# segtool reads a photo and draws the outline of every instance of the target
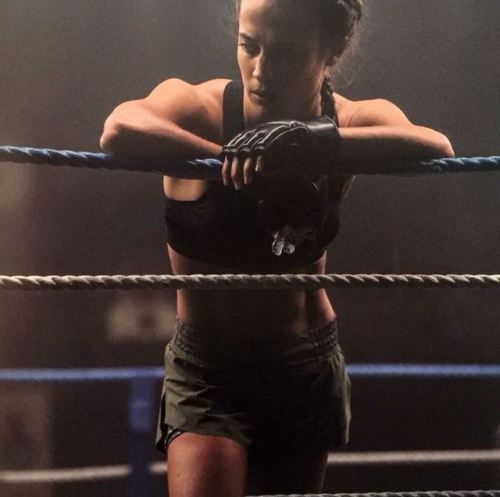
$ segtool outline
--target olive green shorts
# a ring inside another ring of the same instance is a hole
[[[284,346],[270,350],[263,349],[262,355],[245,360],[232,360],[233,355],[227,353],[223,356],[207,343],[202,343],[197,329],[179,322],[174,337],[166,347],[165,358],[166,371],[161,400],[156,446],[162,453],[175,437],[185,432],[230,438],[253,450],[276,448],[287,450],[319,446],[333,448],[347,443],[350,418],[350,383],[345,370],[343,355],[337,340],[337,328],[335,320],[324,327],[311,329],[305,334],[290,337]]]

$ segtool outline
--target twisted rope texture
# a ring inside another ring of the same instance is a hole
[[[0,162],[42,164],[100,169],[112,169],[147,172],[159,172],[180,178],[193,179],[216,179],[220,177],[222,163],[216,159],[197,159],[175,164],[166,164],[155,158],[147,158],[128,159],[101,153],[79,152],[67,150],[41,149],[29,147],[0,146]],[[371,175],[375,174],[406,175],[433,173],[433,174],[452,173],[500,171],[500,155],[491,157],[436,159],[417,162],[413,161],[403,161],[363,164],[338,164],[334,165],[336,174],[356,175],[361,174]]]
[[[167,165],[157,159],[138,158],[134,159],[113,156],[109,154],[67,150],[41,149],[28,147],[1,146],[0,151],[0,162],[25,163],[42,165],[65,166],[80,168],[103,169],[167,173],[173,176],[189,179],[219,179],[222,165],[220,161],[215,159],[194,160],[187,162]]]
[[[272,274],[265,275],[228,274],[224,275],[100,275],[60,276],[56,275],[46,276],[0,276],[0,290],[10,291],[15,290],[29,291],[36,290],[62,290],[129,289],[217,289],[316,289],[328,287],[340,287],[371,288],[375,287],[392,288],[491,288],[500,286],[500,274],[478,274],[474,275],[460,274],[439,275],[409,274],[289,274],[282,275]]]
[[[490,364],[349,364],[346,369],[352,378],[418,378],[460,380],[467,378],[481,380],[500,380],[500,365]],[[70,382],[85,383],[125,381],[131,381],[139,379],[150,380],[163,380],[165,371],[160,366],[152,368],[110,368],[76,369],[0,369],[0,382],[22,383],[26,382],[41,383],[61,383]]]

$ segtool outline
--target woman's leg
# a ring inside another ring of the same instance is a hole
[[[168,483],[169,497],[243,497],[244,493],[247,468],[247,456],[246,449],[235,441],[227,438],[201,435],[190,433],[184,433],[173,440],[168,447]]]
[[[247,495],[278,494],[310,494],[321,493],[324,481],[329,450],[325,448],[303,448],[293,451],[273,451],[271,455],[262,451],[263,457],[260,459],[252,460],[248,469],[248,481],[246,491]]]

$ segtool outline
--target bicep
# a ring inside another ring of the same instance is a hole
[[[217,143],[222,140],[221,136],[222,109],[221,98],[215,90],[223,87],[221,83],[215,80],[194,86],[178,79],[169,79],[160,84],[146,97],[142,99],[129,101],[121,104],[113,111],[106,121],[104,129],[104,143],[111,136],[118,134],[122,130],[151,133],[161,135],[168,133],[178,136],[180,132],[187,132],[213,142]],[[222,90],[218,92],[222,95]]]
[[[180,127],[188,129],[189,122],[194,122],[201,119],[203,109],[196,92],[192,86],[180,80],[171,79],[160,84],[145,98],[127,101],[117,106],[107,118],[105,124],[105,130],[126,128],[127,129],[149,129],[160,128],[172,123]]]
[[[178,79],[169,79],[159,85],[145,98],[137,102],[147,111],[150,112],[157,118],[174,123],[182,127],[190,127],[189,124],[195,121],[199,121],[207,118],[207,110],[195,86]]]
[[[352,102],[349,117],[347,121],[347,127],[353,127],[388,126],[409,127],[413,125],[401,109],[391,102],[383,99],[370,100],[357,102]]]
[[[113,153],[136,155],[147,149],[149,155],[162,155],[169,154],[177,159],[182,158],[211,156],[220,154],[219,146],[218,119],[213,109],[217,109],[217,104],[207,103],[197,87],[179,80],[172,79],[161,83],[144,99],[129,101],[118,106],[106,120],[100,143],[103,150]],[[207,99],[208,102],[216,102],[215,98]]]
[[[342,136],[346,139],[345,152],[347,158],[365,160],[370,157],[381,158],[397,158],[406,157],[422,158],[445,157],[454,155],[453,149],[447,137],[435,130],[413,124],[403,112],[394,104],[386,100],[378,99],[356,102],[349,102],[343,106],[343,120],[341,119]]]

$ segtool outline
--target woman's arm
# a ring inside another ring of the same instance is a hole
[[[390,159],[423,159],[447,157],[454,157],[454,151],[446,136],[429,128],[413,125],[401,110],[395,105],[385,100],[378,99],[369,101],[351,102],[346,102],[339,113],[341,142],[339,147],[337,160],[363,162]]]
[[[129,156],[155,157],[171,161],[190,159],[194,157],[218,157],[221,151],[220,138],[221,108],[221,96],[225,84],[223,80],[214,80],[195,86],[176,79],[170,79],[161,84],[146,98],[123,103],[116,108],[106,120],[100,142],[100,146],[104,151],[118,155]]]
[[[244,184],[252,183],[255,174],[267,169],[267,160],[273,166],[273,157],[286,156],[285,165],[293,164],[294,159],[302,164],[306,161],[305,157],[315,158],[310,165],[325,173],[325,165],[334,174],[336,165],[346,162],[376,163],[386,160],[419,160],[432,158],[453,157],[454,151],[448,139],[442,134],[428,128],[413,125],[399,108],[386,100],[350,101],[339,95],[335,95],[337,113],[340,125],[338,129],[331,119],[322,117],[303,123],[295,121],[280,121],[261,124],[255,128],[242,132],[223,148],[224,158],[222,177],[225,184],[233,184],[238,190]]]

